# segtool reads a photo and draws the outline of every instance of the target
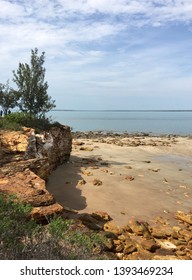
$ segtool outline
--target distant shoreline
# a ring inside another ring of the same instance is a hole
[[[72,111],[77,112],[192,112],[192,109],[186,110],[177,109],[175,110],[162,110],[164,109],[160,110],[106,110],[108,109],[104,110],[86,110],[70,109],[54,109],[50,111],[59,111],[74,112]]]

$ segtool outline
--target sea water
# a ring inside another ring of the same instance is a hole
[[[71,127],[73,131],[106,131],[136,133],[142,133],[140,132],[155,134],[167,134],[192,135],[192,110],[188,111],[125,111],[127,110],[119,111],[95,111],[83,110],[84,111],[73,110],[69,111],[65,110],[52,110],[47,116],[51,117],[52,120],[59,122],[63,124]]]

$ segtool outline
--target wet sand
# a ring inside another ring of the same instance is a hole
[[[134,217],[138,219],[146,220],[152,223],[161,218],[167,218],[170,224],[174,221],[175,212],[179,210],[186,212],[192,209],[192,139],[189,137],[146,137],[121,137],[120,140],[112,137],[103,137],[91,139],[74,139],[70,161],[57,168],[51,175],[47,183],[47,188],[62,206],[78,211],[78,213],[91,213],[97,211],[104,211],[108,213],[117,225],[126,225],[130,218]]]

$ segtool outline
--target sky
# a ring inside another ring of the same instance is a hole
[[[139,110],[162,109],[166,110],[173,109],[192,109],[192,0],[80,0],[0,0],[0,83],[5,84],[9,78],[12,87],[16,88],[16,84],[12,84],[13,71],[18,69],[19,63],[30,63],[31,50],[37,48],[40,54],[45,51],[45,62],[46,74],[45,79],[49,86],[48,93],[56,102],[56,109],[94,110]]]

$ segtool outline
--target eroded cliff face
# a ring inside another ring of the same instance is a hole
[[[11,194],[15,194],[20,200],[33,206],[32,216],[39,222],[43,222],[42,221],[55,213],[60,213],[63,211],[63,207],[58,204],[50,193],[46,189],[46,185],[45,181],[54,169],[69,159],[72,146],[72,139],[70,127],[64,126],[52,127],[49,132],[44,132],[40,134],[35,134],[34,129],[27,128],[23,128],[23,131],[0,131],[0,192]]]

